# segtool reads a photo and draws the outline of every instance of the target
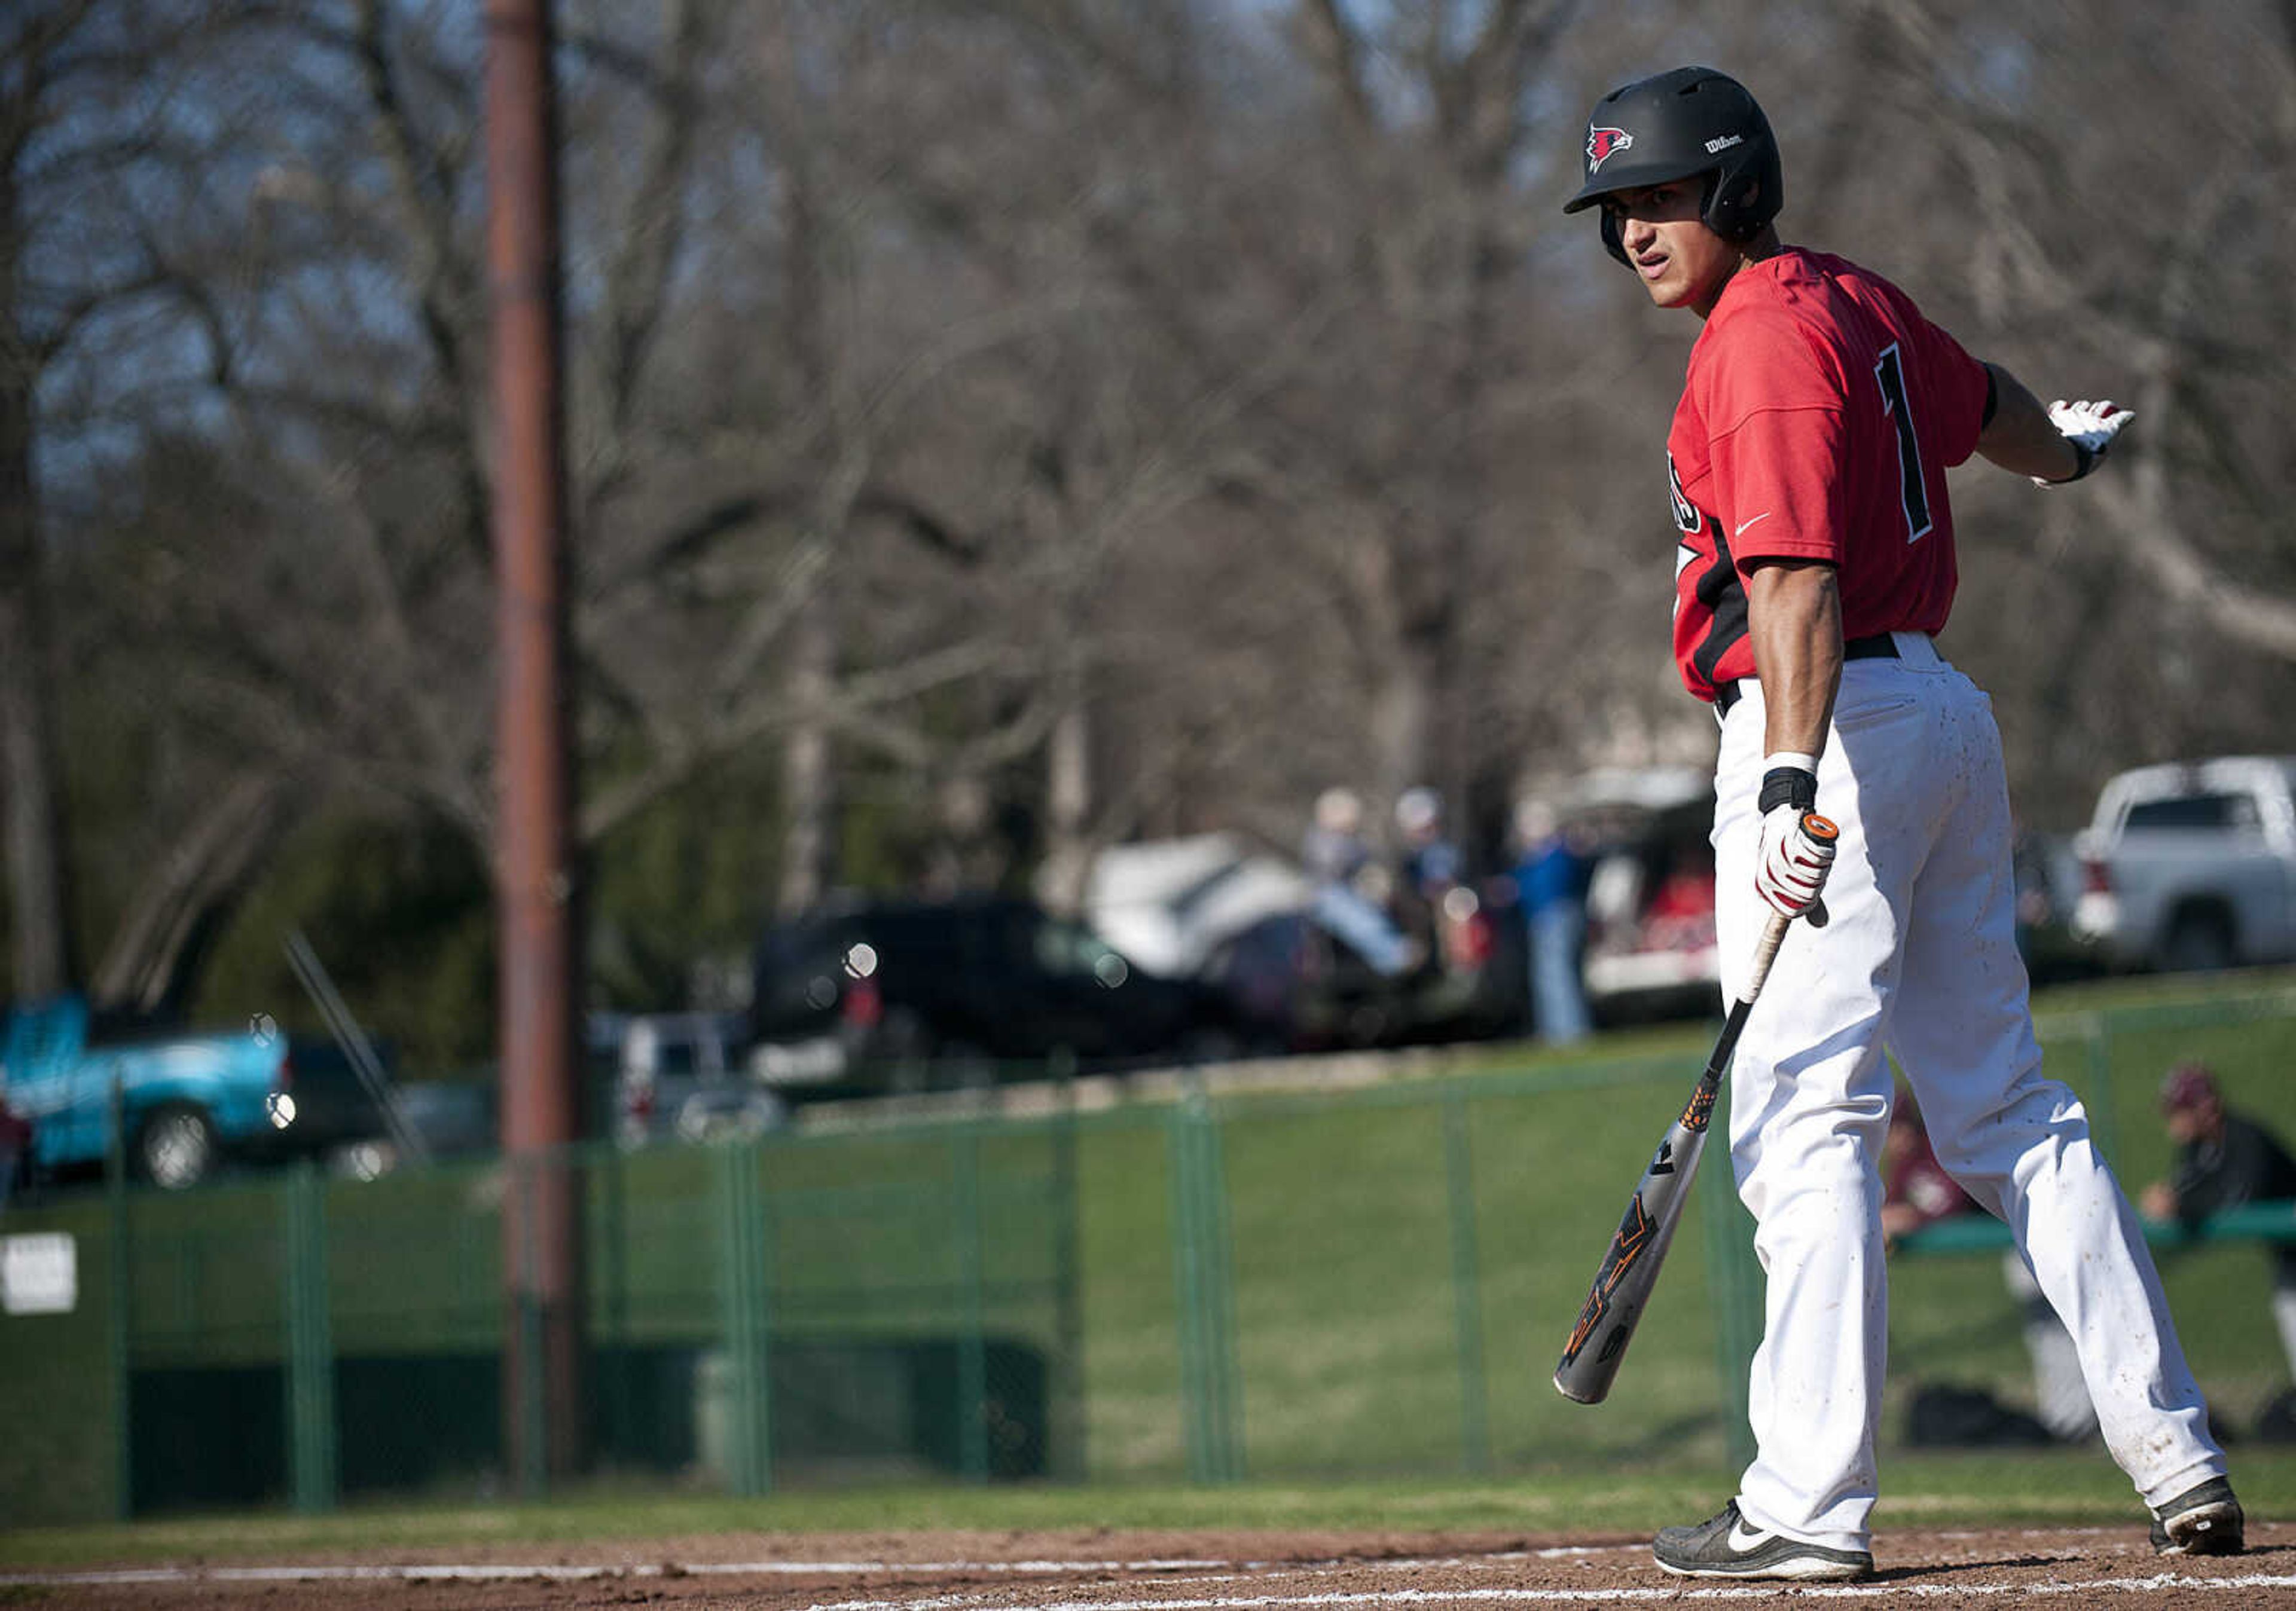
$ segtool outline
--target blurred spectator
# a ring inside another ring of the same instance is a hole
[[[1549,1043],[1566,1043],[1585,1038],[1592,1029],[1582,973],[1586,921],[1585,896],[1589,864],[1562,830],[1555,810],[1544,800],[1531,799],[1519,808],[1516,827],[1521,855],[1514,877],[1527,928],[1530,984],[1538,1036]]]
[[[2203,1065],[2190,1061],[2173,1067],[2164,1079],[2160,1101],[2166,1129],[2178,1148],[2172,1179],[2149,1185],[2139,1198],[2139,1209],[2148,1219],[2176,1222],[2194,1229],[2210,1215],[2244,1204],[2296,1198],[2296,1159],[2263,1127],[2226,1108],[2215,1078]],[[2013,1255],[2007,1270],[2011,1289],[2026,1305],[2026,1341],[2033,1359],[2042,1420],[2060,1439],[2080,1440],[2094,1435],[2098,1427],[2070,1337],[2021,1263]],[[2283,1243],[2276,1247],[2272,1312],[2292,1375],[2296,1373],[2296,1248]]]
[[[2062,1442],[2082,1442],[2098,1434],[2098,1425],[2070,1334],[2040,1289],[2027,1265],[2013,1248],[2004,1258],[2004,1282],[2022,1310],[2022,1333],[2033,1370],[2038,1418],[2054,1438]]]
[[[1325,789],[1316,801],[1312,821],[1302,840],[1301,861],[1308,876],[1318,884],[1352,884],[1371,859],[1370,848],[1362,833],[1363,806],[1359,797],[1346,788],[1335,787]]]
[[[1976,1204],[1939,1162],[1926,1132],[1925,1122],[1910,1095],[1901,1087],[1893,1103],[1891,1123],[1884,1140],[1882,1158],[1884,1194],[1882,1225],[1886,1247],[1893,1249],[1904,1236],[1936,1221],[1975,1209]]]
[[[1459,885],[1462,858],[1445,833],[1445,812],[1440,797],[1431,789],[1414,786],[1398,796],[1394,810],[1398,843],[1396,879],[1388,904],[1395,921],[1422,960],[1447,962],[1445,900]]]
[[[1431,905],[1439,902],[1444,892],[1460,880],[1461,863],[1459,853],[1445,834],[1445,813],[1441,797],[1430,788],[1415,787],[1405,790],[1396,803],[1395,814],[1401,846],[1400,879],[1406,888]]]
[[[1893,1251],[1905,1236],[1939,1221],[1979,1208],[1938,1159],[1917,1105],[1901,1085],[1894,1102],[1892,1122],[1884,1141],[1882,1164],[1885,1191],[1882,1223],[1886,1247]],[[2022,1310],[2024,1339],[2033,1368],[2038,1425],[2060,1441],[2081,1441],[2095,1431],[2096,1424],[2071,1338],[2038,1288],[2021,1258],[2013,1247],[2004,1261],[2005,1280]]]
[[[1978,1206],[1938,1160],[1918,1108],[1902,1083],[1897,1090],[1880,1159],[1885,1193],[1882,1214],[1885,1249],[1894,1253],[1905,1237],[1937,1222],[1977,1210]],[[1907,1441],[1915,1445],[1956,1446],[2046,1445],[2052,1436],[2039,1420],[1998,1401],[1986,1389],[1939,1383],[1915,1384],[1907,1408]],[[2013,1249],[2009,1263],[2022,1267]]]
[[[1683,846],[1644,906],[1643,920],[1646,944],[1659,950],[1690,951],[1712,944],[1717,878],[1711,846],[1703,843]]]
[[[2160,1103],[2166,1129],[2178,1149],[2171,1178],[2148,1185],[2139,1202],[2147,1218],[2176,1221],[2191,1229],[2215,1214],[2249,1204],[2296,1199],[2296,1162],[2283,1144],[2258,1123],[2226,1108],[2214,1075],[2198,1061],[2174,1067],[2164,1079]],[[2296,1245],[2275,1245],[2272,1312],[2292,1375],[2296,1375]]]
[[[1359,797],[1348,789],[1334,787],[1319,795],[1301,848],[1301,862],[1315,887],[1311,911],[1316,922],[1349,945],[1380,974],[1391,977],[1409,970],[1415,961],[1414,947],[1385,911],[1386,875],[1374,862],[1362,831],[1363,807]]]

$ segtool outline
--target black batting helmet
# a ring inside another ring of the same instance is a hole
[[[1565,213],[1580,211],[1614,191],[1644,188],[1702,175],[1709,178],[1701,214],[1707,226],[1734,242],[1751,240],[1777,214],[1783,202],[1782,166],[1772,131],[1760,108],[1741,84],[1713,69],[1694,66],[1677,69],[1616,88],[1599,101],[1588,120],[1583,187],[1564,207]],[[1601,227],[1605,246],[1622,263],[1628,261],[1613,219],[1605,212]]]

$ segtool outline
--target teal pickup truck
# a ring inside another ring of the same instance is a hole
[[[125,1126],[127,1162],[140,1179],[177,1190],[206,1180],[229,1159],[262,1159],[315,1153],[381,1131],[380,1113],[347,1059],[328,1043],[289,1039],[265,1018],[239,1034],[94,1033],[86,1002],[69,997],[12,1010],[0,1043],[0,1094],[32,1127],[31,1165],[41,1175],[54,1176],[102,1163],[109,1150],[115,1086]]]

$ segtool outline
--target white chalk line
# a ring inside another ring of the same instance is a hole
[[[1220,1560],[1174,1558],[1137,1560],[916,1561],[800,1561],[587,1564],[463,1564],[332,1565],[127,1568],[70,1573],[0,1574],[0,1587],[79,1585],[541,1580],[575,1582],[624,1578],[673,1578],[681,1576],[1054,1574],[1089,1572],[1189,1572],[1257,1565]]]
[[[2082,1596],[2111,1591],[2140,1592],[2194,1590],[2253,1592],[2264,1589],[2296,1589],[2296,1576],[2258,1574],[2220,1578],[2168,1574],[2146,1578],[2118,1578],[2044,1583],[1797,1584],[1641,1588],[1391,1590],[1310,1594],[1131,1599],[1075,1599],[1030,1605],[1002,1604],[977,1594],[903,1599],[819,1601],[808,1611],[1260,1611],[1264,1608],[1485,1603],[1512,1605],[1758,1600],[1785,1598],[1855,1599],[1984,1596]]]
[[[1185,1558],[1111,1560],[926,1561],[771,1560],[767,1561],[591,1564],[415,1564],[157,1567],[45,1574],[0,1574],[0,1587],[324,1582],[514,1581],[521,1579],[574,1582],[688,1576],[1054,1575],[1089,1573],[1203,1573],[1242,1571],[1259,1576],[1274,1570],[1316,1571],[1343,1565],[1363,1569],[1412,1571],[1442,1568],[1499,1567],[1529,1559],[1554,1559],[1643,1551],[1646,1545],[1562,1546],[1479,1556],[1352,1561],[1333,1558],[1309,1563]]]

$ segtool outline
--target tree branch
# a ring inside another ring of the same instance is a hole
[[[1354,25],[1348,20],[1337,0],[1307,0],[1297,17],[1315,56],[1338,97],[1348,130],[1353,138],[1367,140],[1376,127],[1376,115],[1371,102],[1363,65],[1364,43]]]

